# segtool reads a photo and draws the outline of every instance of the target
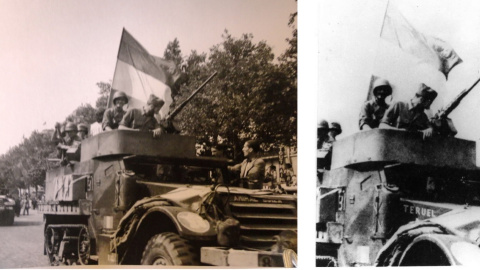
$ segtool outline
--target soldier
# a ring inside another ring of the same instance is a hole
[[[233,166],[228,166],[228,170],[236,172],[240,172],[240,179],[247,179],[248,188],[255,189],[262,189],[265,175],[265,161],[258,156],[258,152],[260,151],[260,143],[255,140],[250,140],[245,143],[242,149],[245,159],[243,162]],[[241,186],[246,186],[244,182]]]
[[[329,170],[330,169],[332,154],[332,150],[333,142],[335,142],[338,135],[342,133],[341,125],[340,124],[336,122],[332,122],[328,134],[328,139],[323,143],[322,148],[318,151],[317,162],[317,169],[325,169]]]
[[[117,129],[126,112],[123,110],[123,106],[128,103],[128,98],[127,96],[124,92],[120,91],[115,93],[113,97],[113,101],[114,107],[110,108],[106,110],[103,116],[102,126],[103,130],[107,131]]]
[[[373,88],[373,92],[374,98],[364,103],[361,109],[359,119],[359,126],[360,130],[369,130],[374,128],[378,128],[379,124],[388,108],[388,105],[385,101],[386,98],[392,94],[392,89],[388,81],[383,79],[377,79],[374,84]]]
[[[59,150],[58,157],[62,159],[61,164],[61,165],[65,165],[68,164],[68,160],[66,158],[66,151],[72,148],[77,148],[79,147],[81,143],[81,138],[77,136],[78,129],[77,131],[77,126],[73,123],[72,122],[68,122],[65,126],[65,132],[66,134],[64,138],[63,136],[63,141],[61,142],[57,145],[57,149]]]
[[[225,146],[220,144],[216,145],[213,145],[211,148],[211,153],[213,157],[224,158],[226,158],[224,150],[225,150]]]
[[[341,125],[340,124],[336,122],[332,122],[328,134],[328,138],[327,142],[334,143],[332,142],[336,141],[336,137],[342,133]]]
[[[81,140],[86,139],[88,136],[88,126],[86,124],[82,123],[81,123],[77,125],[78,132],[77,135]]]
[[[64,142],[59,144],[60,148],[65,149],[67,149],[71,147],[76,147],[80,144],[81,140],[81,139],[77,134],[78,130],[76,125],[72,122],[68,122],[65,126],[65,132],[66,134],[64,138]]]
[[[323,143],[328,137],[329,125],[327,121],[325,120],[321,120],[317,128],[317,149],[319,149],[322,147]]]
[[[136,108],[132,108],[127,111],[119,125],[119,129],[129,130],[146,131],[152,131],[155,138],[164,132],[163,129],[157,121],[153,115],[158,114],[159,111],[163,106],[165,102],[161,99],[152,94],[147,101],[147,106],[143,108],[143,111]]]
[[[433,129],[432,125],[424,111],[430,108],[430,106],[437,96],[437,92],[429,87],[422,83],[414,97],[410,101],[409,103],[405,102],[396,102],[387,110],[380,124],[380,128],[391,129],[397,129],[411,131],[422,131],[424,139],[431,137],[433,133]]]

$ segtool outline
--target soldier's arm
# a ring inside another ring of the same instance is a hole
[[[228,170],[235,172],[239,172],[241,169],[241,167],[242,163],[240,163],[232,166],[228,166]]]
[[[110,110],[106,110],[104,113],[102,121],[102,129],[106,131],[112,130],[111,125],[111,118],[114,117],[110,115]]]
[[[371,118],[372,113],[370,104],[367,102],[365,102],[362,107],[360,111],[359,120],[359,129],[362,130],[368,130],[372,129],[371,125],[372,117]]]
[[[399,130],[394,125],[395,122],[398,117],[399,113],[399,103],[395,103],[387,109],[381,121],[380,120],[379,128],[384,129],[395,129]]]
[[[134,130],[138,131],[140,129],[136,129],[132,128],[133,118],[134,120],[133,110],[128,110],[123,117],[120,123],[119,124],[119,129],[124,130]]]

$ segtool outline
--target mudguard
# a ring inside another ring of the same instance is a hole
[[[462,206],[458,206],[458,208],[446,214],[437,217],[422,221],[413,222],[400,227],[397,231],[386,243],[379,252],[374,265],[377,266],[395,266],[401,263],[403,256],[416,241],[422,240],[431,242],[441,248],[451,265],[466,265],[477,259],[480,254],[480,249],[478,246],[480,242],[480,207],[470,207],[466,209]],[[469,254],[470,257],[465,257],[464,254]],[[471,256],[473,254],[477,256]]]
[[[176,228],[179,235],[186,238],[199,237],[201,236],[208,239],[212,237],[216,236],[215,227],[211,225],[207,233],[199,233],[193,232],[180,223],[177,218],[177,213],[189,211],[184,208],[172,205],[168,200],[159,196],[155,196],[153,197],[146,198],[135,203],[120,221],[119,225],[112,238],[110,246],[111,253],[117,250],[121,250],[127,247],[129,242],[133,239],[137,231],[145,220],[151,215],[159,212],[168,216]]]

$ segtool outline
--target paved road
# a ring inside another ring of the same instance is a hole
[[[44,225],[43,220],[43,215],[34,210],[32,210],[28,216],[24,216],[16,217],[13,226],[0,226],[0,268],[17,268],[40,267],[49,267],[47,256],[43,255],[43,229]]]

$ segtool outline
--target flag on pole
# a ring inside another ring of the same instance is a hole
[[[129,33],[123,29],[112,86],[112,90],[109,97],[108,103],[108,107],[112,107],[112,100],[113,96],[116,91],[122,91],[126,93],[129,98],[128,107],[141,108],[145,105],[150,94],[154,94],[166,102],[160,111],[161,118],[168,114],[170,105],[172,102],[171,87],[176,81],[180,77],[181,73],[173,61],[169,61],[156,56],[150,55],[146,49]]]
[[[462,60],[448,43],[438,38],[425,35],[416,30],[402,15],[395,6],[388,4],[380,36],[384,39],[396,45],[404,51],[409,53],[427,63],[431,64],[448,78],[448,74],[452,68],[461,63]]]

